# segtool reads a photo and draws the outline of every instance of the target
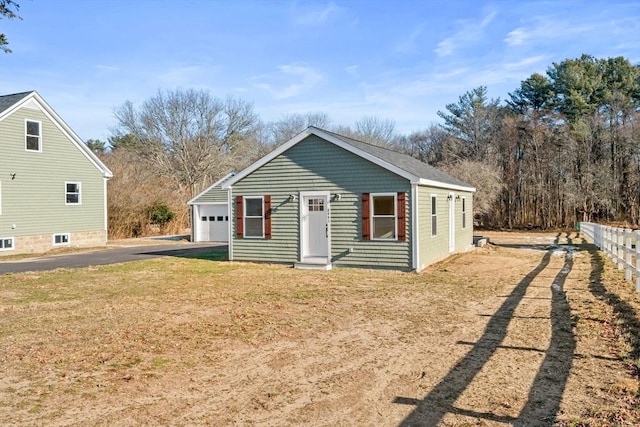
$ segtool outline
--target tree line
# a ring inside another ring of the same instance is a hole
[[[108,141],[88,140],[88,144],[114,172],[108,192],[110,231],[112,239],[161,232],[182,232],[189,224],[187,201],[232,170],[240,170],[311,125],[406,153],[462,179],[478,189],[474,199],[474,217],[478,226],[496,228],[530,228],[551,229],[573,227],[580,221],[613,222],[636,226],[640,223],[640,67],[621,57],[601,59],[584,55],[550,65],[545,75],[536,73],[525,80],[504,100],[488,98],[486,86],[475,87],[437,113],[443,122],[406,135],[396,132],[394,121],[371,116],[363,117],[352,126],[334,125],[325,112],[289,114],[274,122],[262,122],[250,102],[231,97],[218,98],[205,91],[188,90],[160,91],[136,108],[129,100],[113,111],[117,122]]]

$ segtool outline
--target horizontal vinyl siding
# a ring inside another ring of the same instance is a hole
[[[232,196],[270,194],[272,198],[272,239],[237,239],[233,233],[233,259],[238,260],[249,260],[292,263],[299,260],[299,208],[298,191],[327,191],[341,195],[341,200],[330,200],[331,248],[334,265],[409,269],[411,265],[411,254],[409,238],[405,242],[362,241],[361,210],[361,193],[394,192],[403,191],[407,193],[407,219],[410,212],[410,184],[407,180],[315,136],[310,136],[232,186]],[[296,194],[296,201],[289,201],[289,194]],[[407,233],[411,236],[410,221],[406,221],[409,226]]]
[[[219,187],[216,187],[211,189],[193,201],[193,204],[203,203],[222,202],[228,202],[228,191]]]
[[[2,173],[2,213],[0,217],[0,235],[6,234],[8,228],[15,224],[16,228],[11,230],[11,235],[15,237],[21,236],[95,231],[104,229],[104,183],[102,174],[54,124],[42,113],[38,110],[24,108],[0,121],[0,173]],[[25,119],[41,121],[42,152],[25,151]],[[69,206],[65,205],[65,182],[79,182],[81,186],[81,205]],[[16,174],[15,180],[10,180],[9,173]]]
[[[420,269],[442,259],[449,255],[449,203],[447,197],[451,191],[432,187],[420,186],[418,190],[419,210],[419,254],[420,258],[419,263]],[[466,228],[462,229],[461,201],[455,201],[455,251],[463,251],[472,245],[473,230],[472,205],[472,193],[462,192],[452,192],[455,199],[456,195],[467,197],[467,220]],[[437,195],[437,235],[432,237],[431,214],[431,195]]]

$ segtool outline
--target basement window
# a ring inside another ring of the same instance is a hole
[[[0,251],[4,251],[13,250],[14,248],[14,238],[12,237],[0,237]]]
[[[69,233],[63,233],[61,234],[55,234],[53,237],[53,242],[54,246],[67,245],[70,243],[70,237]]]

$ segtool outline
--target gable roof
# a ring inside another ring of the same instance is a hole
[[[231,172],[220,179],[197,195],[187,202],[188,205],[191,205],[196,204],[197,200],[204,195],[214,188],[220,186],[218,187],[223,188],[222,184],[227,180],[233,177],[236,173],[237,172]]]
[[[36,91],[30,91],[0,96],[0,121],[9,116],[22,107],[34,103],[58,128],[85,156],[98,170],[100,170],[105,178],[110,178],[114,175],[107,167],[87,146],[81,139],[44,100]]]
[[[373,145],[348,137],[311,126],[248,167],[223,184],[223,188],[229,188],[235,183],[275,158],[311,135],[317,136],[409,180],[413,184],[424,185],[447,189],[475,192],[475,188],[466,183],[408,155],[382,147]]]
[[[23,98],[32,93],[33,92],[24,92],[20,93],[13,94],[0,96],[0,116],[6,110],[19,102]]]

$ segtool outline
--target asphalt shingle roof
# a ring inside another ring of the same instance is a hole
[[[315,128],[321,131],[331,135],[352,146],[392,165],[418,177],[424,179],[452,185],[467,187],[472,187],[472,186],[458,179],[447,174],[432,166],[406,154],[400,153],[390,149],[370,144],[348,137],[321,129]]]
[[[14,105],[25,97],[32,93],[34,91],[27,91],[29,92],[24,92],[12,94],[4,95],[0,96],[0,114],[6,110]]]

